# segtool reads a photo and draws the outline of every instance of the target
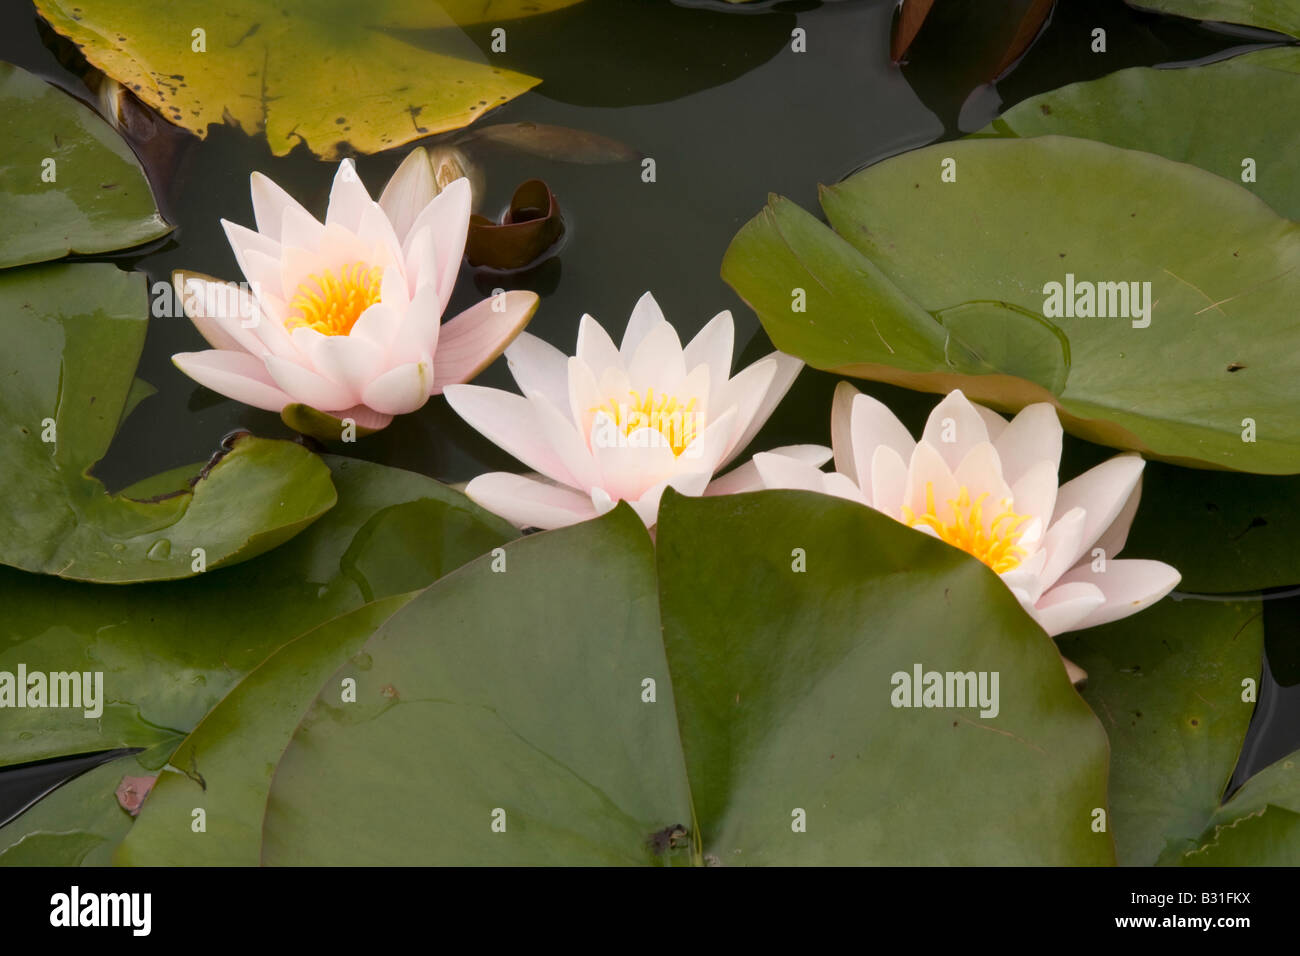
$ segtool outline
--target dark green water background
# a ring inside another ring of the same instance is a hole
[[[492,62],[544,78],[542,85],[489,115],[482,123],[530,121],[586,129],[624,142],[656,162],[657,182],[643,183],[640,164],[584,165],[542,159],[478,140],[463,147],[487,178],[481,212],[500,212],[519,181],[544,178],[558,196],[568,228],[561,250],[530,272],[505,276],[464,268],[448,317],[500,287],[533,289],[543,300],[529,329],[571,354],[580,315],[591,312],[618,338],[636,298],[650,289],[685,340],[722,308],[736,316],[738,363],[747,364],[772,349],[754,316],[718,276],[722,255],[734,233],[776,191],[815,211],[817,189],[879,159],[974,130],[1025,97],[1131,66],[1181,64],[1219,58],[1260,43],[1259,36],[1136,12],[1118,0],[1060,0],[1045,33],[996,89],[978,89],[977,51],[937,48],[922,35],[901,70],[888,59],[893,0],[732,4],[710,0],[588,0],[571,8],[508,25],[508,52]],[[145,252],[106,258],[164,281],[175,268],[240,279],[218,220],[253,223],[247,176],[260,169],[321,215],[335,168],[300,147],[287,157],[272,158],[264,140],[230,127],[213,127],[205,140],[184,136],[166,157],[144,156],[163,213],[178,229]],[[127,421],[96,473],[114,490],[168,468],[208,458],[227,432],[243,427],[263,436],[292,437],[276,414],[250,409],[198,386],[171,366],[170,354],[207,347],[184,317],[152,319],[138,375],[158,389]],[[375,436],[330,449],[458,483],[484,471],[520,467],[436,400]],[[1300,746],[1300,689],[1282,687],[1268,671],[1234,784]],[[53,53],[28,0],[0,0],[0,59],[16,63],[89,102],[84,80]],[[806,369],[751,450],[796,442],[829,443],[829,410],[836,377]],[[0,823],[64,778],[86,769],[88,757],[0,771]],[[860,386],[888,403],[910,427],[918,428],[937,398],[868,383]],[[443,51],[472,44],[488,54],[491,24],[466,31],[402,34],[409,42]],[[1300,643],[1295,599],[1266,601],[1270,646]],[[375,196],[410,147],[358,159],[358,171]],[[1069,439],[1064,463],[1066,478],[1114,452]],[[514,389],[501,359],[476,382]],[[1092,28],[1107,29],[1108,52],[1094,55],[1088,47]],[[791,31],[806,30],[807,53],[790,50]]]

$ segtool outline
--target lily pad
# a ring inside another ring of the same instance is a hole
[[[1140,615],[1063,638],[1061,651],[1089,672],[1084,695],[1106,727],[1112,750],[1110,789],[1113,831],[1121,864],[1273,863],[1300,854],[1300,833],[1279,810],[1300,813],[1300,753],[1292,754],[1253,777],[1227,801],[1223,800],[1255,706],[1248,682],[1259,683],[1263,637],[1260,601],[1212,602],[1167,600]],[[1292,842],[1264,853],[1260,832]],[[1269,818],[1267,825],[1244,822],[1261,814]]]
[[[60,258],[70,253],[91,254],[127,248],[164,236],[172,229],[157,212],[148,182],[133,153],[112,128],[93,111],[65,93],[17,67],[0,62],[0,140],[6,144],[5,165],[0,171],[0,218],[6,225],[0,240],[0,268]]]
[[[285,3],[280,0],[232,0],[215,9],[207,0],[172,0],[161,18],[154,0],[37,0],[37,10],[52,26],[79,46],[89,62],[121,83],[168,120],[203,137],[210,124],[235,123],[249,133],[265,132],[273,155],[285,155],[300,141],[322,158],[335,158],[345,148],[366,154],[392,148],[427,135],[460,128],[539,83],[538,79],[491,65],[475,45],[453,28],[460,24],[506,20],[568,6],[576,0],[429,3],[424,0],[379,0],[364,4]],[[395,31],[438,30],[436,53],[397,39]]]
[[[77,580],[119,583],[180,578],[252,558],[287,541],[335,504],[335,492],[326,466],[304,447],[288,442],[242,437],[216,461],[168,473],[166,482],[150,481],[148,494],[110,496],[88,470],[103,456],[127,408],[148,394],[133,377],[146,331],[144,276],[128,274],[109,264],[50,264],[7,273],[0,277],[0,305],[8,345],[0,362],[0,416],[8,425],[0,435],[0,491],[7,505],[0,517],[0,564]]]
[[[1052,642],[1028,619],[1002,583],[977,561],[860,506],[795,491],[710,499],[664,496],[656,550],[627,506],[589,523],[523,538],[434,585],[386,620],[354,659],[327,679],[276,768],[261,834],[263,863],[767,863],[1111,862],[1111,837],[1090,831],[1091,813],[1105,804],[1106,743],[1100,726],[1072,688]],[[891,672],[911,670],[918,660],[931,669],[999,670],[1002,690],[997,716],[972,710],[901,710],[891,706]],[[792,571],[793,546],[805,547],[811,573]],[[357,703],[340,702],[343,678],[356,679]]]
[[[1092,81],[1073,84],[1024,100],[976,135],[1028,137],[1055,134],[1088,138],[1129,149],[1139,149],[1200,167],[1248,188],[1284,216],[1300,220],[1300,126],[1280,119],[1280,103],[1300,103],[1300,48],[1292,46],[1262,50],[1204,66],[1180,69],[1131,68]]]
[[[407,594],[379,600],[326,623],[287,643],[245,677],[200,723],[172,755],[170,771],[161,774],[147,802],[148,811],[126,837],[115,857],[116,863],[156,865],[259,865],[261,860],[262,822],[273,772],[301,719],[329,676],[357,652],[375,629],[413,597]],[[222,838],[196,844],[185,839],[196,803],[203,806],[209,827]]]
[[[1150,462],[1144,472],[1142,500],[1125,548],[1127,553],[1156,558],[1177,567],[1182,576],[1180,591],[1210,593],[1240,592],[1300,584],[1300,491],[1300,478],[1192,471]]]
[[[0,670],[14,673],[21,662],[31,672],[102,671],[105,703],[99,719],[86,719],[80,709],[5,709],[5,736],[0,742],[0,766],[65,755],[130,747],[154,748],[147,765],[161,767],[177,744],[246,675],[278,648],[321,623],[367,603],[421,587],[514,536],[514,530],[461,495],[421,475],[355,460],[327,457],[340,496],[338,505],[296,538],[261,559],[183,581],[110,589],[0,568],[0,593],[5,594],[5,613],[0,621]]]
[[[1292,0],[1126,0],[1132,7],[1199,20],[1214,21],[1262,28],[1300,38],[1300,14]]]
[[[960,387],[973,399],[1008,412],[1039,401],[1053,402],[1069,432],[1092,441],[1194,466],[1285,475],[1300,472],[1300,421],[1295,415],[1292,383],[1300,378],[1300,228],[1242,188],[1202,169],[1080,138],[980,139],[941,144],[887,160],[821,192],[833,232],[785,199],[775,199],[742,229],[727,251],[721,274],[756,311],[776,346],[813,366],[937,393]],[[1005,337],[995,324],[1039,315],[1068,341],[1069,370],[1059,394],[1051,383],[1004,364],[994,372],[971,374],[969,364],[951,360],[938,314],[980,301],[1003,304],[1004,310],[988,310],[989,340]],[[1151,309],[1124,308],[1119,285],[1101,289],[1109,317],[1065,317],[1047,313],[1050,283],[1139,284],[1134,298]],[[942,181],[945,166],[956,171],[955,181]]]

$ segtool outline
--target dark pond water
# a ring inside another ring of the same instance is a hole
[[[541,86],[490,115],[484,122],[532,121],[589,130],[622,141],[656,162],[656,182],[642,183],[640,164],[580,165],[530,156],[479,141],[463,147],[487,179],[481,212],[496,213],[523,179],[543,177],[559,198],[568,229],[561,251],[528,273],[505,276],[464,270],[449,316],[499,287],[533,289],[543,300],[529,330],[571,352],[580,315],[590,311],[618,336],[636,299],[649,288],[685,339],[724,307],[736,315],[739,361],[745,364],[772,349],[755,318],[718,276],[722,254],[735,232],[776,191],[815,211],[816,189],[880,159],[978,128],[1020,99],[1129,66],[1179,64],[1221,57],[1260,40],[1247,31],[1217,32],[1193,22],[1138,13],[1117,0],[1061,0],[1045,33],[997,88],[978,90],[979,53],[927,48],[923,35],[902,70],[888,61],[892,0],[758,3],[739,8],[720,1],[589,0],[574,7],[512,25],[505,66],[545,78]],[[110,258],[159,280],[179,268],[235,279],[239,273],[218,221],[223,217],[252,225],[247,176],[255,169],[267,173],[316,212],[323,212],[335,165],[317,161],[303,148],[274,159],[263,140],[223,126],[203,140],[182,135],[143,155],[165,215],[178,229],[145,253]],[[246,408],[195,385],[171,365],[170,354],[205,347],[186,319],[153,319],[138,374],[159,390],[129,418],[97,473],[113,490],[175,465],[205,460],[233,428],[288,438],[291,434],[274,414]],[[436,400],[372,438],[332,449],[454,482],[517,465]],[[0,55],[89,101],[90,95],[77,70],[53,52],[27,0],[0,3]],[[754,444],[756,449],[799,441],[829,443],[829,408],[836,377],[807,370]],[[1300,745],[1300,694],[1268,676],[1238,773],[1249,774]],[[59,772],[48,762],[0,773],[0,822],[86,764],[72,762]],[[936,398],[866,384],[915,428]],[[1270,647],[1296,643],[1294,599],[1269,602]],[[405,153],[406,149],[358,159],[359,173],[375,196]],[[1065,461],[1070,474],[1112,452],[1071,440]],[[514,388],[502,360],[478,379],[480,384]],[[1108,31],[1108,53],[1090,53],[1088,35],[1098,25]],[[405,37],[435,50],[448,39],[433,31]],[[792,53],[789,41],[796,26],[806,31],[807,53]],[[468,39],[487,52],[490,27],[467,30]]]

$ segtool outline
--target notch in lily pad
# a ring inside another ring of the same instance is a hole
[[[471,217],[465,253],[471,265],[478,267],[483,266],[506,271],[519,270],[537,261],[558,245],[565,228],[557,199],[546,183],[538,178],[522,183],[515,191],[508,209],[498,224],[481,215]]]

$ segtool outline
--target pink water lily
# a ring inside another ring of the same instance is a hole
[[[1133,614],[1167,595],[1181,579],[1176,569],[1157,561],[1114,558],[1124,545],[1139,503],[1143,458],[1123,453],[1062,484],[1058,484],[1063,432],[1054,407],[1046,403],[1027,406],[1009,422],[995,412],[970,402],[958,389],[944,398],[930,415],[919,442],[883,404],[842,382],[834,395],[831,432],[836,471],[829,473],[786,456],[755,455],[754,465],[765,487],[813,490],[861,502],[923,532],[969,552],[997,572],[1032,617],[1051,635],[1101,624]]]
[[[685,347],[649,292],[637,302],[619,348],[591,315],[582,316],[573,358],[526,332],[505,351],[510,369],[523,395],[471,385],[449,386],[444,394],[452,408],[480,432],[540,474],[541,480],[506,472],[477,476],[465,489],[470,498],[521,527],[555,528],[598,516],[626,500],[648,527],[655,525],[660,499],[667,486],[689,496],[703,493],[715,472],[742,451],[788,390],[803,363],[776,351],[731,377],[734,329],[730,312],[719,313]]]
[[[461,266],[470,213],[470,185],[461,178],[439,191],[427,159],[417,150],[399,168],[378,202],[371,199],[349,159],[341,163],[333,182],[325,222],[320,222],[267,177],[255,172],[250,179],[257,231],[221,220],[247,284],[224,283],[181,273],[174,278],[186,313],[213,349],[173,355],[173,363],[195,381],[243,403],[274,412],[298,402],[369,429],[383,428],[397,415],[416,410],[450,384],[468,381],[505,349],[537,309],[537,295],[517,290],[486,299],[443,324],[441,320]]]

